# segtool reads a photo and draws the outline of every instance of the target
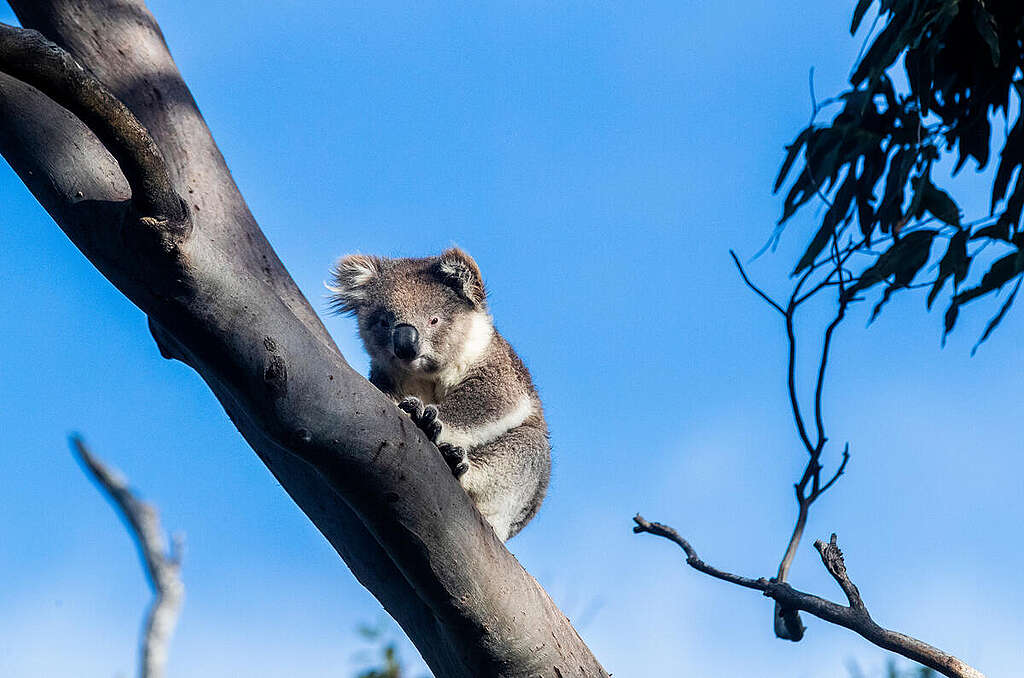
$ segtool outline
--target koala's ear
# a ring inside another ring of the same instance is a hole
[[[476,263],[470,255],[458,248],[452,248],[443,252],[439,257],[438,270],[443,281],[474,306],[479,309],[484,309],[486,300],[486,293],[481,273]]]
[[[354,314],[367,298],[367,287],[380,273],[381,260],[376,257],[357,254],[352,254],[340,258],[331,270],[332,280],[324,284],[331,293],[330,302],[333,310],[340,314]]]

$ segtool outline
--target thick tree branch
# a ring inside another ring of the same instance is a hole
[[[65,51],[35,30],[17,28],[0,23],[0,71],[36,88],[79,118],[93,131],[117,161],[132,190],[132,197],[140,216],[166,220],[172,229],[183,230],[188,222],[184,204],[175,191],[161,152],[149,134],[124,104],[119,101],[93,76],[84,69]]]
[[[166,162],[175,193],[187,198],[193,233],[169,250],[129,248],[114,223],[124,214],[127,185],[110,156],[77,119],[13,77],[0,77],[0,150],[69,237],[112,282],[146,313],[163,354],[192,366],[214,392],[237,427],[293,499],[325,535],[359,579],[400,623],[438,678],[481,676],[607,676],[556,605],[495,537],[426,437],[384,396],[350,368],[256,225],[170,56],[156,23],[139,0],[13,0],[11,4],[23,26],[34,28],[66,50],[122,102],[149,133]]]
[[[180,574],[183,540],[179,535],[173,539],[169,548],[155,507],[138,499],[130,489],[122,476],[91,454],[79,436],[72,436],[71,441],[73,452],[98,485],[110,498],[128,525],[139,552],[154,597],[147,614],[141,645],[140,678],[163,678],[170,640],[177,622],[184,595],[184,587]]]
[[[836,543],[836,534],[832,535],[828,545],[818,540],[815,544],[826,568],[847,595],[850,605],[846,606],[795,589],[786,583],[764,578],[753,579],[723,571],[708,565],[699,558],[694,548],[670,526],[646,520],[638,514],[634,519],[633,533],[647,533],[666,538],[680,546],[686,554],[686,562],[695,569],[718,579],[744,587],[760,591],[786,609],[799,610],[855,632],[874,644],[933,669],[950,678],[984,678],[983,674],[950,654],[905,634],[885,629],[873,621],[862,601],[859,592],[848,576],[842,554]]]

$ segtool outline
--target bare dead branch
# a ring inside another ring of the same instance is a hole
[[[815,540],[814,545],[820,555],[823,563],[828,571],[837,582],[846,595],[851,608],[862,611],[866,613],[866,608],[858,590],[848,576],[845,566],[843,555],[837,544],[837,536],[833,533],[828,544],[820,540]]]
[[[787,339],[787,390],[792,414],[800,439],[809,455],[802,477],[795,486],[798,512],[794,527],[778,569],[777,580],[785,583],[790,568],[805,529],[810,505],[837,480],[849,457],[847,448],[839,470],[825,486],[820,485],[820,458],[826,442],[821,405],[824,378],[833,332],[843,318],[847,301],[843,296],[843,266],[850,252],[841,257],[836,249],[834,268],[809,290],[801,294],[805,284],[818,269],[828,263],[830,259],[812,263],[801,276],[795,286],[785,307],[774,300],[750,280],[734,251],[730,254],[745,284],[773,308],[783,314]],[[826,329],[816,385],[814,406],[817,440],[811,441],[800,405],[796,382],[797,340],[795,328],[795,314],[801,304],[833,284],[839,291],[840,307],[836,317]],[[773,628],[777,637],[794,641],[802,640],[805,628],[796,611],[775,603],[773,617]],[[811,492],[807,492],[807,484],[811,482]]]
[[[132,199],[141,216],[169,222],[170,227],[181,231],[187,224],[185,207],[174,188],[161,152],[147,131],[123,103],[113,96],[103,84],[83,68],[64,50],[35,30],[19,28],[0,23],[0,70],[36,88],[81,119],[98,137],[118,162],[132,190]]]
[[[816,491],[817,496],[819,496],[829,489],[843,474],[846,466],[850,458],[849,449],[849,445],[848,443],[844,445],[844,449],[840,463],[833,475],[829,480]]]
[[[787,386],[792,414],[800,439],[813,459],[817,446],[811,442],[801,410],[796,384],[796,367],[797,341],[795,331],[795,314],[799,304],[799,294],[802,287],[814,271],[814,267],[812,266],[805,271],[796,284],[784,312],[785,327],[788,348],[787,369]]]
[[[811,594],[800,591],[786,583],[764,578],[752,579],[717,569],[703,562],[691,545],[672,528],[664,524],[648,521],[638,514],[634,519],[633,533],[647,533],[666,538],[680,546],[685,551],[687,564],[699,571],[718,579],[744,587],[760,591],[786,609],[803,611],[821,619],[854,631],[872,643],[930,668],[950,678],[985,678],[983,674],[950,654],[910,636],[880,627],[870,616],[857,589],[848,576],[842,554],[837,545],[836,534],[832,535],[829,543],[814,542],[824,565],[846,594],[850,605],[844,606]]]
[[[146,575],[154,596],[147,613],[141,644],[140,678],[163,678],[170,640],[177,622],[184,596],[184,586],[180,575],[183,541],[182,535],[175,535],[169,548],[155,507],[139,499],[130,489],[122,475],[92,455],[80,437],[73,435],[70,441],[73,452],[98,485],[113,502],[118,511],[127,523],[143,564]]]
[[[881,629],[871,621],[856,586],[849,580],[834,534],[830,544],[815,542],[825,565],[847,595],[850,606],[845,608],[825,600],[795,591],[785,582],[805,530],[811,505],[835,484],[843,474],[850,457],[848,442],[844,447],[841,460],[831,477],[823,482],[821,457],[828,441],[823,412],[823,390],[835,331],[844,319],[848,304],[858,300],[846,294],[846,285],[855,276],[844,267],[854,253],[862,252],[868,245],[867,238],[858,242],[848,235],[848,244],[841,249],[839,239],[849,222],[847,215],[839,215],[842,225],[834,225],[828,241],[829,252],[805,266],[803,261],[793,275],[800,274],[785,305],[775,301],[750,280],[734,252],[730,253],[744,283],[783,317],[787,341],[787,392],[794,423],[801,442],[808,454],[806,465],[794,488],[798,509],[796,520],[775,578],[753,580],[716,569],[701,561],[692,547],[671,528],[636,517],[634,532],[647,532],[670,539],[684,549],[690,566],[714,577],[749,588],[761,590],[775,601],[773,621],[777,637],[799,642],[806,631],[798,613],[802,610],[854,630],[879,645],[910,657],[915,652],[923,657],[919,661],[940,671],[947,669],[955,672],[946,675],[980,675],[948,655],[908,637]],[[801,405],[796,381],[797,363],[797,338],[795,328],[795,315],[800,306],[825,290],[836,291],[836,313],[824,330],[813,393],[814,439],[810,435]],[[820,107],[814,93],[813,68],[809,77],[812,108],[810,127]],[[832,204],[811,178],[820,199],[831,208]],[[826,265],[829,271],[814,282],[817,271]]]
[[[829,359],[832,340],[834,332],[838,326],[844,319],[849,300],[845,297],[842,279],[842,261],[837,260],[836,271],[839,276],[839,286],[837,290],[837,313],[825,330],[816,381],[814,397],[814,408],[818,447],[823,447],[827,439],[825,432],[822,409],[822,398],[824,387],[827,364]]]
[[[780,564],[777,579],[781,582],[785,582],[805,527],[810,505],[841,476],[849,458],[848,445],[838,469],[828,482],[822,484],[820,475],[823,470],[820,459],[827,441],[822,411],[822,399],[826,372],[834,332],[845,316],[846,307],[851,302],[844,294],[844,265],[853,252],[852,247],[840,251],[834,238],[832,255],[812,263],[800,276],[785,306],[773,300],[750,280],[734,252],[730,253],[744,283],[770,305],[783,315],[787,339],[787,390],[792,414],[800,439],[808,453],[808,460],[800,479],[794,486],[798,507],[798,512],[793,531]],[[802,411],[796,382],[797,344],[795,317],[800,306],[813,296],[830,287],[836,288],[838,311],[825,330],[815,385],[813,404],[816,434],[815,439],[811,439]],[[803,627],[798,618],[777,606],[775,618],[776,633],[780,638],[799,640],[803,634]],[[817,270],[830,264],[830,271],[808,290],[803,292],[805,286]]]
[[[633,528],[634,533],[648,533],[666,538],[680,546],[687,555],[686,562],[692,567],[715,578],[747,588],[764,591],[764,580],[760,579],[756,580],[722,571],[708,565],[701,560],[692,546],[671,527],[660,523],[647,521],[638,513],[633,519],[636,524]]]
[[[788,573],[796,554],[798,546],[804,533],[809,512],[809,503],[798,494],[798,513],[796,521],[785,551],[777,572],[776,581],[785,582],[788,577]],[[773,612],[773,629],[777,638],[797,642],[802,639],[806,628],[803,624],[796,610],[785,607],[777,600]]]
[[[734,252],[730,252],[744,282],[764,300],[783,315],[787,340],[787,392],[793,418],[800,440],[808,454],[808,460],[799,480],[794,486],[798,510],[796,521],[779,566],[776,578],[778,582],[785,582],[805,529],[811,504],[836,482],[842,474],[849,459],[849,450],[847,445],[838,469],[828,482],[821,483],[822,465],[820,459],[828,439],[826,434],[822,410],[822,399],[826,372],[834,332],[845,316],[847,305],[853,301],[845,295],[844,266],[855,250],[851,247],[839,249],[837,235],[833,235],[831,255],[809,264],[797,281],[785,306],[776,302],[750,281]],[[837,293],[837,312],[824,333],[814,392],[815,440],[811,439],[801,406],[796,382],[797,360],[796,312],[803,303],[823,291],[834,287]],[[794,641],[802,639],[805,629],[796,611],[787,609],[778,601],[774,607],[773,624],[777,637]],[[830,266],[829,272],[804,292],[804,287],[816,272],[826,265]]]

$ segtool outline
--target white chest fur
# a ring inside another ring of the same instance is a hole
[[[471,428],[464,429],[446,426],[442,429],[439,442],[445,442],[457,447],[469,450],[491,442],[507,432],[522,425],[534,411],[534,403],[528,395],[524,395],[512,410],[495,420],[481,423]]]

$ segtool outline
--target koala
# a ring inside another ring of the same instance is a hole
[[[534,517],[546,493],[550,474],[550,449],[543,409],[529,372],[507,341],[496,331],[487,307],[484,283],[476,262],[466,252],[454,247],[433,258],[387,258],[354,254],[342,257],[332,269],[332,281],[327,285],[335,312],[356,316],[360,336],[371,359],[370,382],[396,402],[427,435],[480,511],[503,541],[515,535]]]

